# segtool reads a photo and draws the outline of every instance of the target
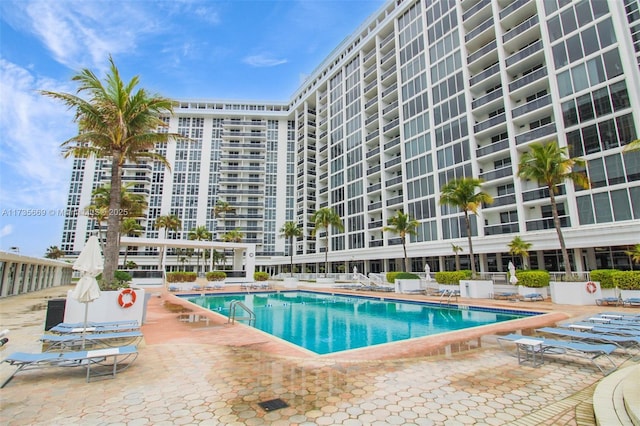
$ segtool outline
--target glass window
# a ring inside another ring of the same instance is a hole
[[[601,143],[604,150],[613,148],[618,146],[618,141],[615,126],[613,120],[607,120],[599,124],[599,130]]]
[[[602,160],[602,158],[597,158],[595,159],[589,160],[587,165],[589,172],[589,177],[592,188],[602,187],[606,185],[606,178]]]
[[[553,42],[558,39],[562,37],[562,30],[560,24],[560,20],[559,16],[556,16],[549,20],[548,25],[550,38],[551,42]]]
[[[569,8],[560,14],[564,34],[566,35],[572,32],[577,29],[577,25],[573,8]]]
[[[624,170],[623,169],[621,156],[619,154],[616,154],[605,157],[605,163],[608,179],[609,185],[613,185],[625,182]]]
[[[558,75],[558,84],[560,95],[560,97],[564,97],[573,93],[571,79],[569,70],[563,72]]]
[[[624,109],[630,107],[630,103],[625,81],[621,81],[610,86],[611,97],[613,104],[614,110]]]
[[[609,92],[607,88],[602,88],[593,92],[593,99],[597,116],[599,117],[609,113],[612,111],[609,95]]]
[[[572,63],[582,58],[583,57],[583,53],[579,34],[577,34],[566,40],[566,46],[569,57],[569,61]]]
[[[574,100],[572,99],[562,104],[563,118],[565,127],[569,127],[578,124],[578,120],[577,113]]]
[[[579,216],[579,220],[581,225],[591,224],[595,223],[592,205],[591,204],[591,197],[588,195],[584,196],[578,197],[576,199]]]
[[[577,98],[577,104],[581,123],[594,118],[594,111],[592,103],[590,94],[586,94]]]
[[[592,7],[594,18],[595,19],[599,18],[599,17],[603,16],[609,12],[607,1],[594,1],[590,2]]]
[[[560,68],[568,64],[568,61],[566,52],[564,42],[560,42],[560,43],[552,47],[553,52],[554,62],[556,69]]]
[[[601,48],[608,46],[616,42],[616,38],[611,18],[609,18],[597,24],[598,33],[600,40],[600,44]]]
[[[597,132],[596,125],[592,125],[586,127],[582,129],[582,136],[584,147],[584,151],[586,155],[596,152],[600,152],[600,147]]]
[[[544,7],[547,15],[549,15],[557,10],[557,4],[556,0],[544,0]]]
[[[636,187],[629,188],[629,192],[631,200],[631,205],[633,209],[633,214],[635,219],[640,219],[640,186]]]
[[[586,0],[581,0],[575,7],[576,14],[579,27],[583,27],[587,24],[593,20],[590,6],[590,2]]]
[[[607,77],[609,80],[617,76],[622,74],[622,67],[620,57],[616,48],[610,51],[603,54],[603,56]]]
[[[586,71],[584,64],[581,64],[571,69],[571,71],[573,82],[574,92],[578,92],[589,87]]]
[[[580,36],[581,36],[584,52],[584,56],[587,56],[597,51],[598,49],[598,40],[596,32],[596,28],[592,26],[581,32]]]
[[[605,193],[593,194],[593,200],[595,209],[596,223],[605,223],[612,222],[613,220],[608,192],[603,192]]]
[[[633,118],[631,114],[628,114],[623,116],[616,118],[616,122],[618,130],[618,140],[622,145],[626,145],[632,141],[637,139],[637,135],[633,121]],[[628,154],[631,155],[631,153]]]
[[[640,151],[633,152],[627,152],[623,157],[626,172],[627,180],[628,182],[640,180]]]
[[[587,66],[591,87],[606,80],[604,69],[602,64],[602,60],[601,56],[598,56],[588,61],[587,62]]]
[[[569,148],[571,158],[580,157],[584,155],[584,152],[581,139],[580,130],[575,130],[567,133],[567,144]]]

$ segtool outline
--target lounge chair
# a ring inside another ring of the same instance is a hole
[[[615,334],[586,332],[570,330],[562,328],[548,327],[544,327],[536,330],[537,332],[557,335],[575,340],[617,345],[618,348],[629,351],[633,349],[637,350],[640,346],[640,337],[636,336],[624,336]]]
[[[640,307],[640,298],[628,298],[623,301],[623,305],[629,307]]]
[[[123,331],[125,332],[101,333],[83,334],[46,334],[39,339],[45,344],[49,346],[46,351],[59,350],[68,350],[74,347],[81,347],[84,343],[85,347],[104,346],[118,346],[131,345],[136,343],[143,338],[143,334],[139,331]]]
[[[586,331],[596,333],[614,334],[626,336],[640,336],[640,329],[621,328],[604,324],[585,324],[575,323],[577,324],[561,325],[559,326],[563,328],[567,328],[578,331]]]
[[[122,327],[124,328],[132,326],[139,326],[138,320],[118,320],[120,321],[99,322],[87,321],[87,327]],[[56,325],[55,327],[60,328],[78,328],[84,326],[84,322],[71,323],[67,323],[63,322]]]
[[[618,320],[629,321],[640,322],[640,314],[633,314],[614,312],[602,312],[596,315],[599,317],[606,318],[613,320]]]
[[[604,297],[606,298],[596,299],[596,304],[599,306],[607,306],[611,305],[615,306],[622,305],[623,301],[618,297]]]
[[[529,301],[533,302],[538,301],[544,301],[544,297],[541,294],[537,293],[528,293],[530,294],[523,295],[522,298],[523,301]]]
[[[123,324],[109,325],[105,325],[98,323],[93,325],[89,325],[85,328],[82,324],[78,327],[69,327],[65,325],[56,325],[47,331],[58,334],[78,334],[83,332],[95,334],[100,333],[106,333],[130,331],[136,331],[141,329],[137,321],[133,321],[128,325]]]
[[[92,367],[103,366],[109,366],[108,371],[98,372],[94,372],[93,376],[110,375],[115,378],[116,373],[122,371],[130,366],[133,361],[137,358],[138,352],[135,346],[130,345],[103,349],[72,352],[57,352],[31,353],[17,352],[10,355],[2,361],[18,367],[9,378],[7,378],[0,388],[2,388],[8,384],[18,372],[35,369],[51,367],[83,367],[87,369],[86,381],[89,382],[92,375],[91,372]],[[129,363],[123,365],[126,360]]]
[[[536,340],[540,342],[541,347],[542,357],[546,355],[566,355],[588,360],[606,376],[617,369],[617,364],[608,356],[618,347],[612,344],[598,344],[549,339],[540,337],[531,337],[514,334],[498,337],[498,342],[504,350],[502,341],[506,341],[514,343],[519,340],[524,339]],[[595,361],[601,358],[605,359],[609,365],[603,366]]]
[[[177,286],[172,285],[170,286],[169,287],[169,291],[172,292],[176,292],[180,291],[180,288]]]
[[[501,293],[496,293],[493,295],[493,299],[498,300],[510,300],[515,301],[520,299],[522,297],[516,292],[499,292]]]

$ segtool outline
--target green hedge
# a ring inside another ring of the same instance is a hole
[[[198,275],[194,272],[176,271],[178,272],[170,272],[166,274],[166,278],[168,283],[183,282],[195,282]]]
[[[613,274],[620,271],[613,269],[602,269],[598,270],[594,270],[590,272],[590,280],[600,282],[601,288],[606,289],[616,288],[613,281]]]
[[[517,270],[516,273],[516,277],[518,280],[517,286],[518,285],[535,288],[545,287],[549,286],[550,278],[549,272],[545,270]]]
[[[441,271],[435,273],[435,279],[437,283],[445,285],[459,285],[460,280],[464,280],[471,279],[471,270],[461,270],[459,271]]]
[[[227,275],[224,271],[210,271],[205,274],[207,281],[222,281],[226,279]]]
[[[102,274],[99,274],[96,278],[97,282],[98,280],[100,290],[105,291],[110,291],[117,290],[123,288],[128,288],[131,286],[129,284],[132,280],[132,275],[126,271],[118,270],[114,271],[114,278],[113,282],[109,283],[102,281]]]
[[[396,283],[394,282],[398,279],[419,279],[421,278],[417,275],[412,273],[406,272],[396,271],[392,272],[387,272],[386,277],[387,282],[392,283]]]
[[[612,278],[614,285],[620,289],[627,290],[640,290],[640,271],[618,271],[612,274]]]
[[[255,281],[266,281],[269,279],[269,275],[267,272],[261,271],[258,271],[254,272],[254,277],[253,277]]]

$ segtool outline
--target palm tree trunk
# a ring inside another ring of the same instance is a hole
[[[465,220],[468,240],[470,257],[472,277],[474,280],[476,277],[476,271],[474,255],[472,246],[472,242],[470,222],[469,216],[467,211],[465,209]]]
[[[293,277],[293,237],[290,237],[290,261],[291,259],[290,268],[290,276]]]
[[[408,257],[407,259],[406,243],[406,239],[404,238],[402,238],[403,247],[404,255],[404,264],[403,266],[404,272],[408,272],[409,266]]]
[[[456,269],[456,271],[459,271],[460,269],[460,261],[458,253],[456,251],[455,255]]]
[[[329,245],[328,235],[325,239],[325,270],[324,275],[325,279],[327,277],[328,269],[328,243]]]
[[[121,153],[116,151],[113,154],[111,169],[111,181],[109,209],[107,220],[107,234],[105,251],[104,256],[105,257],[103,275],[103,280],[109,283],[113,281],[115,271],[117,270],[119,254],[119,248],[118,244],[119,236],[120,214],[121,194]]]
[[[552,186],[548,185],[548,187],[552,209],[553,220],[554,224],[558,237],[563,258],[563,261],[565,269],[565,274],[567,278],[571,276],[572,273],[570,261],[568,253],[561,228],[561,225],[557,208],[555,197]]]

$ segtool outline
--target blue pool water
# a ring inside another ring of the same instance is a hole
[[[182,296],[193,303],[226,316],[232,300],[240,300],[256,314],[256,328],[319,354],[325,354],[375,345],[516,319],[532,315],[526,312],[480,308],[457,309],[457,307],[444,307],[434,304],[355,296],[335,295],[302,291],[283,291],[285,292],[219,294],[206,296],[188,295]],[[240,310],[239,316],[246,314]]]

